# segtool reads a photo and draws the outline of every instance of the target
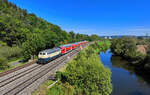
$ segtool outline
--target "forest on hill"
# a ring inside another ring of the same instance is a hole
[[[10,59],[18,57],[23,56],[24,60],[29,60],[32,56],[34,59],[40,50],[56,47],[62,44],[64,44],[81,41],[85,40],[90,41],[99,40],[99,36],[95,35],[88,36],[88,35],[81,34],[77,33],[77,34],[72,31],[68,32],[67,32],[64,30],[63,30],[58,26],[46,21],[46,20],[43,19],[38,17],[34,14],[32,13],[28,13],[27,10],[19,8],[16,5],[9,2],[7,1],[9,0],[0,0],[0,68],[2,69],[8,67],[10,67],[6,64],[9,59]]]

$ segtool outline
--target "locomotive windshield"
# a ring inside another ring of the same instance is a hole
[[[46,53],[42,53],[41,51],[40,55],[46,55]]]

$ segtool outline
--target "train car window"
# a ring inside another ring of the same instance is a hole
[[[49,54],[60,51],[60,48],[55,48],[51,49],[45,50],[45,52],[41,52],[40,55],[45,55]]]
[[[50,51],[47,53],[50,54],[58,51],[60,50],[55,50],[57,49]]]
[[[48,54],[52,53],[50,52],[46,53]]]
[[[53,50],[49,53],[54,53],[56,51]]]

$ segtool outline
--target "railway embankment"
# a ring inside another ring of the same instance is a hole
[[[104,51],[108,49],[110,44],[110,42],[108,41],[100,41],[102,42],[97,42],[93,44],[90,45],[82,51],[74,58],[70,61],[69,60],[68,64],[59,71],[56,73],[56,77],[57,77],[59,81],[54,85],[52,86],[54,87],[48,88],[48,86],[53,83],[52,82],[51,80],[46,82],[44,87],[43,84],[40,89],[37,89],[40,91],[36,91],[33,95],[41,95],[39,94],[48,95],[77,95],[93,95],[97,94],[108,95],[112,92],[111,78],[111,74],[110,70],[103,66],[99,59],[98,53],[101,51]],[[46,91],[43,91],[44,90]]]
[[[19,69],[10,73],[7,73],[7,74],[0,77],[0,91],[1,95],[30,95],[32,91],[33,91],[39,87],[39,85],[49,78],[49,76],[50,76],[55,72],[67,62],[75,56],[75,55],[82,49],[78,48],[74,50],[54,60],[47,64],[43,65],[37,64],[33,64],[28,66],[21,69]],[[83,47],[85,47],[84,45]]]

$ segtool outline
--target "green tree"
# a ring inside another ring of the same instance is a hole
[[[46,42],[45,45],[46,43],[46,48],[52,48],[60,45],[59,40],[59,38],[55,32],[47,31],[49,32],[44,32],[44,34],[43,35]]]
[[[100,37],[98,35],[94,34],[93,33],[90,37],[91,41],[95,41],[100,39]]]
[[[76,38],[76,34],[72,31],[69,32],[69,33],[71,40],[70,42],[75,42]]]
[[[35,55],[37,55],[40,50],[44,49],[45,45],[45,41],[41,36],[40,34],[33,34],[28,36],[28,40],[27,41],[23,43],[22,47],[23,49],[23,53],[24,57],[26,60],[31,58],[33,55],[33,59]]]

